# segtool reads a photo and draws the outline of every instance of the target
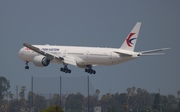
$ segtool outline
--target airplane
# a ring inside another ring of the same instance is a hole
[[[137,22],[136,24],[129,34],[120,48],[110,48],[90,47],[69,46],[44,45],[32,45],[27,43],[23,43],[24,47],[20,49],[18,53],[18,57],[25,62],[25,69],[29,69],[28,62],[33,62],[35,66],[40,67],[45,67],[49,65],[51,63],[56,63],[63,64],[64,67],[61,67],[60,70],[61,71],[65,73],[71,73],[71,70],[66,66],[71,65],[73,65],[84,69],[86,73],[92,74],[96,74],[96,71],[91,67],[98,66],[108,66],[118,64],[132,60],[137,58],[141,56],[150,55],[156,55],[165,54],[163,53],[157,53],[157,52],[166,50],[171,48],[163,48],[157,49],[138,52],[135,52],[134,50],[138,36],[141,25],[141,22]]]

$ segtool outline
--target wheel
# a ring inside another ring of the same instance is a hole
[[[65,72],[65,68],[62,68],[62,72]]]
[[[87,73],[90,73],[92,71],[89,69],[87,69]]]
[[[96,71],[93,70],[93,74],[96,74]]]
[[[60,68],[60,71],[63,71],[63,68]]]
[[[68,73],[71,73],[71,70],[68,70]]]
[[[92,74],[93,72],[93,70],[89,70],[89,73]]]
[[[25,69],[29,69],[29,66],[25,66]]]
[[[85,72],[88,72],[88,69],[86,67]]]
[[[68,69],[65,69],[64,72],[67,73],[68,73]]]

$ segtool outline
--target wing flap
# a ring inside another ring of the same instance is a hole
[[[63,61],[64,63],[72,65],[77,66],[77,64],[75,60],[71,58],[67,57],[63,57]]]

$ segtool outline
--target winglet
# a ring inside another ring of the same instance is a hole
[[[133,29],[132,30],[129,34],[124,42],[120,48],[121,49],[130,51],[134,51],[134,50],[138,36],[139,31],[141,26],[141,22],[137,22]]]

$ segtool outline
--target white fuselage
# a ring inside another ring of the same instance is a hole
[[[128,51],[129,54],[132,54],[132,56],[123,55],[115,53],[114,51],[124,51],[124,50],[113,48],[108,48],[90,47],[85,47],[67,46],[59,46],[41,45],[33,45],[43,51],[52,53],[53,54],[63,57],[70,57],[76,60],[77,64],[82,65],[94,65],[92,66],[101,65],[112,65],[117,64],[128,61],[134,59],[138,57],[137,55],[138,53],[136,52]],[[24,61],[29,61],[29,62],[33,61],[33,58],[38,55],[42,55],[40,54],[35,52],[26,47],[22,47],[18,53],[18,56]],[[62,61],[55,59],[54,59],[50,62],[60,63],[61,65]]]

